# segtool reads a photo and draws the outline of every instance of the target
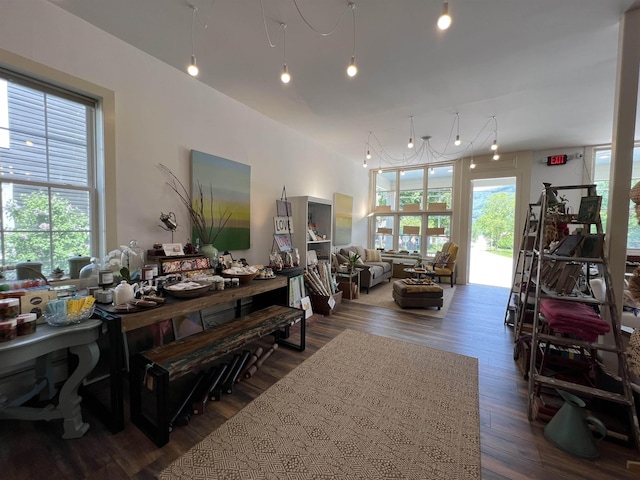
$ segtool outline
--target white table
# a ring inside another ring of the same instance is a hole
[[[56,328],[47,324],[38,325],[35,333],[18,337],[11,341],[0,343],[0,366],[9,367],[36,359],[34,387],[27,393],[17,398],[0,401],[0,419],[44,420],[63,419],[64,432],[62,438],[69,439],[82,437],[89,428],[89,424],[83,422],[80,405],[82,399],[78,394],[78,387],[86,376],[93,370],[99,359],[99,349],[96,342],[100,332],[101,320],[90,319],[78,324]],[[57,405],[49,404],[42,408],[24,407],[23,403],[40,393],[40,400],[51,400],[55,395],[50,357],[53,352],[66,348],[78,358],[78,366],[69,376],[61,388]]]

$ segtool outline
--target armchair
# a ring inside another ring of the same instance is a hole
[[[456,271],[455,267],[457,255],[459,247],[456,243],[450,241],[444,244],[441,251],[437,253],[435,259],[426,268],[434,272],[434,276],[438,277],[438,281],[441,281],[442,277],[448,277],[450,281],[450,285],[452,288],[456,281]]]

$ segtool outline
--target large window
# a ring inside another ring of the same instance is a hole
[[[453,188],[453,165],[443,164],[436,167],[421,166],[409,169],[389,169],[380,173],[373,171],[375,188],[374,197],[374,228],[372,242],[375,248],[425,256],[433,256],[450,237],[451,212]]]
[[[95,251],[97,224],[95,209],[97,197],[95,147],[96,104],[95,100],[0,69],[0,217],[2,221],[0,232],[0,251],[3,267],[26,261],[41,262],[44,275],[57,267],[68,271],[68,258],[77,255],[90,255]]]
[[[596,184],[598,195],[602,195],[601,217],[604,229],[606,230],[609,192],[609,185],[611,158],[611,147],[595,148],[594,183]],[[629,249],[640,250],[640,217],[636,217],[636,204],[630,200],[628,225],[627,248]],[[629,187],[633,187],[640,179],[640,145],[636,145],[633,151],[633,159],[632,174]]]

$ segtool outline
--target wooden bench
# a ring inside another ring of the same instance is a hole
[[[205,377],[204,369],[214,361],[254,341],[270,334],[274,334],[276,343],[303,351],[305,347],[305,316],[303,310],[275,305],[254,312],[226,323],[203,331],[168,344],[150,349],[133,357],[130,373],[130,386],[131,420],[160,447],[168,442],[175,411],[170,412],[169,391],[169,383],[189,374],[200,372],[200,378]],[[300,322],[300,344],[295,344],[283,339],[282,330]]]

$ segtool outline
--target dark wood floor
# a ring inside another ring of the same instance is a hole
[[[159,449],[131,423],[120,433],[113,435],[89,412],[85,412],[85,420],[91,423],[91,430],[80,440],[61,440],[61,423],[0,420],[0,478],[13,479],[147,479],[154,478],[168,464],[241,409],[263,391],[345,329],[360,330],[479,358],[482,470],[484,479],[630,479],[639,477],[626,471],[626,460],[640,461],[640,456],[636,450],[605,441],[599,443],[600,459],[593,461],[578,459],[562,452],[547,442],[543,435],[543,424],[527,420],[526,394],[527,385],[513,359],[512,329],[503,325],[507,290],[495,287],[473,286],[458,286],[451,306],[444,320],[414,316],[409,313],[374,308],[346,301],[335,314],[322,318],[308,328],[307,350],[302,353],[283,348],[277,350],[275,354],[253,378],[236,386],[233,393],[219,402],[211,403],[204,415],[194,417],[188,426],[174,429],[169,444]]]

